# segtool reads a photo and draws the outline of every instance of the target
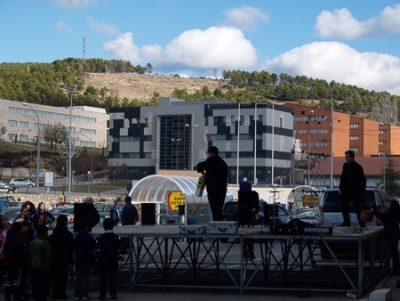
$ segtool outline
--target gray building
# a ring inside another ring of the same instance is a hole
[[[273,179],[290,170],[293,146],[293,118],[292,109],[279,105],[260,103],[233,103],[219,100],[189,101],[173,98],[160,98],[157,106],[121,108],[112,108],[110,112],[109,133],[109,157],[110,177],[115,178],[121,169],[125,169],[127,178],[132,179],[139,179],[152,174],[156,174],[160,170],[195,170],[197,163],[206,159],[206,149],[212,145],[219,147],[220,155],[227,163],[229,167],[229,183],[235,183],[242,181],[245,177],[250,183],[271,184]]]

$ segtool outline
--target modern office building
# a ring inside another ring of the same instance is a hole
[[[41,132],[40,142],[45,144],[44,130],[53,127],[60,127],[65,129],[65,131],[69,131],[70,127],[70,117],[71,119],[72,136],[75,145],[85,147],[106,147],[107,143],[107,125],[109,116],[104,109],[85,106],[73,106],[71,111],[69,107],[55,107],[37,104],[27,103],[0,99],[0,121],[1,139],[20,142],[36,142],[39,128]],[[59,137],[66,137],[65,133]]]
[[[174,98],[160,98],[157,106],[121,108],[112,108],[110,112],[109,133],[109,161],[110,175],[112,179],[115,171],[122,168],[127,170],[129,179],[139,179],[152,174],[156,174],[161,170],[195,170],[197,163],[205,160],[207,156],[207,148],[212,145],[217,146],[220,152],[220,156],[226,161],[229,167],[229,183],[237,183],[246,178],[250,183],[271,184],[273,179],[290,170],[291,164],[293,144],[293,120],[292,109],[279,105],[260,103],[232,103],[225,101],[186,101]]]

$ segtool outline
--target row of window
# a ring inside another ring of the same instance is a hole
[[[213,126],[222,126],[220,125],[227,126],[234,126],[237,120],[237,116],[233,115],[234,116],[214,116],[213,119]],[[254,116],[252,115],[241,115],[239,125],[242,126],[249,126],[249,125],[254,123]],[[263,115],[257,115],[257,121],[262,123],[263,119]],[[280,126],[282,129],[283,125],[283,118],[284,117],[280,116]],[[205,118],[205,125],[208,126],[208,118]]]
[[[315,134],[328,134],[329,132],[329,130],[327,129],[314,129],[310,130],[310,133]],[[303,129],[299,130],[294,130],[296,136],[296,134],[301,135],[308,134],[308,130],[306,129]]]
[[[36,110],[21,108],[9,107],[7,112],[14,113],[15,113],[23,115],[28,115],[37,116],[54,119],[60,119],[69,120],[70,118],[74,121],[84,122],[89,123],[96,123],[96,118],[84,116],[80,116],[65,114],[51,112],[45,111]]]
[[[325,140],[320,140],[322,141],[313,142],[309,143],[305,142],[300,142],[300,147],[303,148],[308,146],[319,147],[325,147],[329,145],[329,142]]]
[[[96,135],[96,130],[92,129],[87,129],[81,128],[80,131],[81,134],[90,135]],[[8,120],[8,125],[11,127],[17,127],[18,123],[16,120]],[[19,121],[19,127],[26,128],[30,127],[29,126],[29,122]],[[52,127],[52,125],[48,124],[39,124],[40,130],[41,129],[51,129]],[[38,128],[38,124],[34,122],[33,127],[33,128],[37,129]],[[72,131],[73,132],[75,132],[75,128],[73,126]],[[69,127],[68,126],[67,131],[69,131]]]
[[[329,117],[325,116],[313,116],[309,117],[307,116],[295,116],[294,119],[295,122],[303,122],[314,121],[318,122],[329,121]]]
[[[140,142],[140,137],[138,136],[121,136],[119,137],[110,137],[112,140],[112,142]],[[152,141],[152,136],[143,136],[143,141]]]

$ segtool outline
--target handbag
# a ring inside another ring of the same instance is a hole
[[[203,194],[205,186],[205,176],[200,176],[197,183],[196,187],[195,196],[197,197],[201,197]]]
[[[371,222],[373,220],[373,216],[372,212],[370,212],[371,207],[369,205],[365,205],[360,213],[360,220],[363,222]]]

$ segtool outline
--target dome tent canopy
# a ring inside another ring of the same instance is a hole
[[[189,204],[203,204],[208,203],[207,193],[205,188],[202,197],[196,197],[195,194],[198,178],[196,177],[169,176],[163,175],[151,175],[142,179],[133,186],[129,193],[132,198],[132,203],[166,203],[169,192],[182,192],[185,196],[186,202]],[[227,189],[226,200],[233,200],[233,197],[229,189]]]

